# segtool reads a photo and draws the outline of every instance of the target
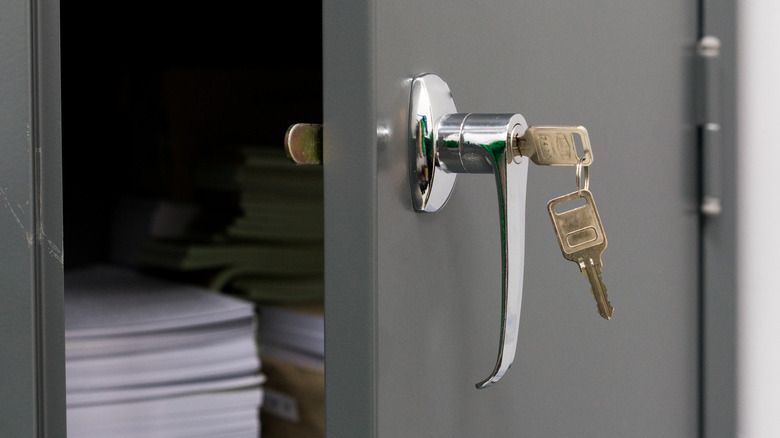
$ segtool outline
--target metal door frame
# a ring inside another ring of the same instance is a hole
[[[700,278],[700,436],[709,438],[734,437],[737,432],[736,390],[737,336],[736,233],[736,151],[734,147],[737,138],[736,125],[736,2],[732,0],[699,0],[699,38],[708,35],[717,37],[721,43],[719,66],[720,88],[718,113],[721,119],[718,143],[721,201],[723,208],[719,216],[701,216],[700,251],[701,255]]]
[[[0,217],[0,234],[3,244],[2,306],[0,352],[0,370],[0,430],[4,436],[61,437],[66,435],[63,282],[61,165],[60,60],[59,5],[58,1],[18,0],[2,0],[0,24],[4,36],[0,40],[0,100],[4,103],[0,116],[0,140],[3,153],[0,187],[3,213]]]

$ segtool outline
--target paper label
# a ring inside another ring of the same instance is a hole
[[[300,420],[299,412],[297,402],[293,397],[271,389],[264,388],[264,399],[262,407],[262,410],[267,413],[292,422],[299,422]]]

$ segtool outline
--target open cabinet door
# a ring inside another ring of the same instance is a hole
[[[697,133],[693,110],[693,66],[698,22],[697,1],[541,1],[441,2],[325,0],[324,5],[324,157],[326,221],[326,419],[328,437],[375,436],[695,437],[700,429],[699,241]],[[615,311],[610,321],[598,317],[588,281],[575,264],[563,259],[546,207],[549,200],[576,190],[573,167],[528,166],[522,307],[514,365],[491,388],[474,389],[494,368],[501,323],[501,241],[495,179],[490,175],[460,175],[447,205],[437,213],[418,213],[413,208],[409,177],[409,112],[412,77],[431,72],[447,81],[459,113],[521,113],[530,125],[584,125],[589,131],[594,157],[589,180],[610,245],[603,254],[603,280]]]

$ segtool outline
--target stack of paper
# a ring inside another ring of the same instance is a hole
[[[270,420],[263,424],[263,436],[275,437],[324,436],[323,318],[322,313],[324,264],[322,174],[322,166],[296,166],[285,156],[282,147],[243,147],[240,161],[233,163],[211,162],[194,171],[198,193],[193,200],[197,206],[158,200],[150,203],[124,202],[117,211],[116,261],[193,282],[214,291],[221,291],[263,307],[258,319],[263,328],[260,338],[260,353],[267,382],[263,384],[264,410]],[[134,220],[128,225],[138,227],[137,233],[128,233],[122,225],[132,216]],[[302,306],[319,305],[319,312],[301,311]],[[226,352],[212,350],[210,357],[227,358]]]
[[[282,148],[256,147],[242,147],[242,159],[232,166],[208,165],[195,172],[200,190],[220,194],[221,199],[235,199],[237,213],[220,232],[215,233],[208,239],[167,238],[154,235],[143,245],[138,258],[138,265],[187,273],[210,272],[213,277],[207,287],[217,290],[230,291],[255,302],[299,302],[323,299],[323,223],[322,166],[296,166],[285,156]]]
[[[283,155],[281,148],[246,147],[242,149],[244,160],[235,175],[240,193],[240,206],[243,213],[228,229],[228,234],[232,236],[257,240],[290,242],[317,243],[321,244],[323,237],[323,194],[322,166],[297,166]]]
[[[323,306],[320,302],[316,304],[296,305],[263,305],[260,309],[260,327],[259,336],[262,344],[261,353],[266,356],[271,356],[291,361],[313,368],[324,369],[324,317]]]
[[[261,354],[265,373],[269,378],[264,390],[265,398],[263,408],[263,433],[265,437],[324,437],[324,321],[322,304],[309,304],[307,305],[265,305],[260,308],[260,328]]]
[[[126,269],[113,266],[94,266],[65,274],[66,385],[68,437],[257,437],[260,432],[258,408],[262,403],[262,376],[256,341],[256,323],[254,307],[251,303],[202,288],[168,282]]]

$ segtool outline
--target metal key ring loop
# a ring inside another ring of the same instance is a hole
[[[586,159],[586,157],[580,157],[577,163],[576,168],[576,179],[577,193],[579,193],[583,190],[588,190],[589,186],[589,166],[583,166],[583,163]],[[584,175],[584,187],[582,187],[582,176],[580,175]]]

